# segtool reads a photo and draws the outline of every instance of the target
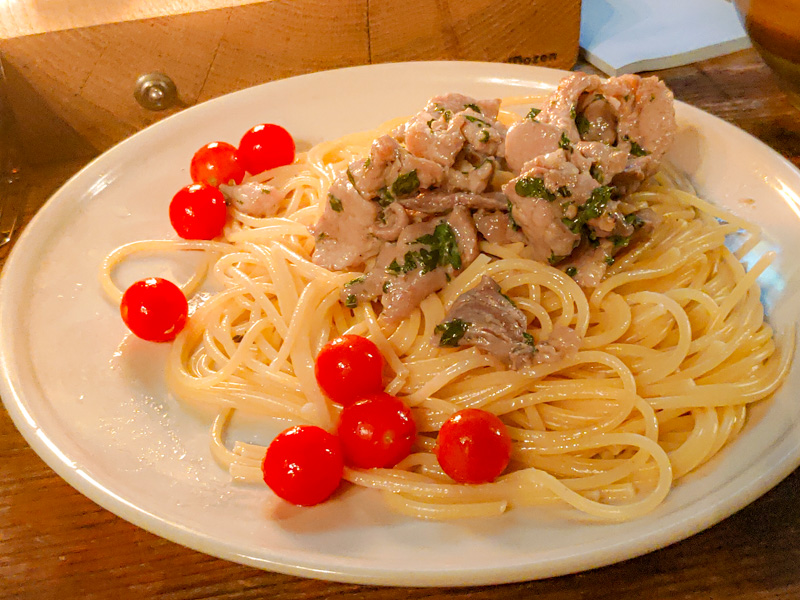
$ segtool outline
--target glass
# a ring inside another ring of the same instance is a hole
[[[765,61],[777,75],[792,104],[800,110],[800,0],[735,0],[735,4],[753,45]]]

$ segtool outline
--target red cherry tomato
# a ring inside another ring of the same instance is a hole
[[[145,340],[157,342],[171,341],[183,328],[187,320],[188,310],[187,299],[178,286],[165,279],[154,277],[136,282],[124,292],[120,306],[120,313],[125,324],[136,336]]]
[[[343,474],[343,460],[338,438],[319,427],[307,425],[293,427],[284,431],[275,438],[268,448],[262,464],[262,471],[265,483],[281,498],[293,504],[304,506],[315,505],[329,498],[338,487]]]
[[[273,124],[260,124],[247,131],[241,139],[237,153],[238,159],[247,172],[256,175],[266,170],[290,164],[295,160],[295,144],[293,138],[283,127]]]
[[[380,351],[374,343],[366,338],[355,335],[345,335],[329,342],[324,346],[316,358],[315,373],[318,384],[326,395],[332,400],[345,406],[369,394],[382,391],[383,387],[382,374],[384,361]]]
[[[206,184],[217,187],[221,184],[240,184],[244,178],[245,170],[236,158],[237,147],[225,142],[212,142],[198,149],[193,156],[190,166],[190,174],[193,182]]]
[[[439,431],[436,448],[438,462],[447,475],[457,482],[475,484],[491,482],[504,471],[509,463],[512,445],[510,437],[505,426],[497,416],[484,410],[474,409],[466,409],[456,413],[445,422]]]
[[[416,428],[410,409],[403,401],[396,397],[380,391],[345,407],[339,417],[338,432],[346,464],[362,468],[387,468],[392,467],[409,455],[411,448],[416,436]]]
[[[223,194],[217,188],[201,183],[196,183],[187,186],[178,191],[173,198],[169,207],[169,215],[171,224],[180,237],[186,239],[193,239],[210,240],[220,235],[225,224],[227,216],[227,208]]]

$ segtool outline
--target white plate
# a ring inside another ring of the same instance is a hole
[[[552,88],[564,73],[540,68],[484,63],[414,63],[374,66],[319,73],[266,84],[205,103],[158,123],[105,153],[68,182],[39,213],[20,238],[4,270],[0,290],[0,393],[15,423],[32,447],[56,472],[84,494],[121,517],[163,537],[209,554],[266,569],[331,580],[398,585],[458,585],[498,583],[546,577],[597,567],[651,551],[707,528],[755,499],[791,472],[800,463],[800,403],[795,401],[800,369],[795,367],[780,394],[757,408],[741,436],[706,468],[682,481],[654,513],[630,523],[602,525],[564,518],[553,509],[518,509],[491,520],[437,523],[412,520],[388,512],[377,493],[350,488],[326,504],[304,510],[279,503],[265,487],[232,485],[210,456],[207,444],[208,417],[191,412],[171,399],[162,380],[167,346],[134,340],[127,336],[116,307],[104,298],[97,281],[98,263],[116,246],[136,239],[172,237],[166,207],[174,191],[189,181],[188,164],[194,149],[216,138],[236,143],[242,132],[261,121],[282,123],[305,145],[377,125],[388,118],[411,113],[435,93],[458,91],[480,97],[514,96]],[[762,280],[770,318],[780,331],[795,326],[799,313],[800,173],[763,144],[730,125],[688,106],[678,105],[680,133],[671,158],[693,178],[705,196],[766,227],[768,245],[780,250],[776,266]],[[270,428],[254,436],[265,442],[276,429]],[[152,269],[170,271],[165,262],[154,261]]]

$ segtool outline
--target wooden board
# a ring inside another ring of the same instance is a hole
[[[346,2],[339,0],[274,0],[205,11],[62,30],[0,40],[0,48],[12,86],[8,97],[24,131],[23,150],[29,162],[46,162],[86,152],[97,154],[144,127],[187,106],[243,88],[292,75],[349,66],[393,61],[446,59],[521,62],[569,69],[577,58],[581,0],[365,0]],[[137,77],[150,72],[165,72],[176,83],[180,103],[165,111],[151,112],[136,104],[133,94]]]

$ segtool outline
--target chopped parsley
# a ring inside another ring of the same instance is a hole
[[[348,167],[346,170],[346,174],[349,181],[353,187],[356,187],[356,184],[355,179],[352,173]]]
[[[464,108],[466,109],[468,108],[479,114],[483,114],[479,106],[473,103],[468,103],[470,104],[465,104]]]
[[[488,129],[483,129],[481,132],[479,139],[480,142],[484,143],[488,142],[490,138],[490,134]]]
[[[526,118],[532,120],[536,120],[536,118],[541,111],[541,109],[537,108],[531,108],[529,112],[527,113]]]
[[[603,184],[604,182],[604,174],[602,168],[595,164],[590,167],[590,173],[591,177],[597,181],[598,183]]]
[[[624,222],[629,225],[633,225],[634,229],[639,229],[644,225],[644,221],[635,213],[631,213],[624,217]]]
[[[330,205],[333,211],[338,212],[343,212],[343,206],[341,200],[332,194],[330,192],[328,195]]]
[[[526,344],[530,346],[535,349],[535,342],[534,338],[531,334],[527,332],[522,332],[522,336]]]
[[[570,118],[574,120],[576,118],[577,114],[576,105],[572,105],[570,109]]]
[[[393,202],[395,198],[391,192],[387,187],[382,187],[378,192],[377,202],[380,206],[384,208]]]
[[[627,246],[630,242],[630,236],[626,236],[612,235],[609,239],[613,244],[615,248]]]
[[[521,177],[515,185],[515,192],[522,197],[539,197],[551,202],[555,200],[555,195],[548,190],[545,186],[543,179],[531,177]]]
[[[397,276],[400,272],[407,273],[417,268],[417,263],[415,259],[415,253],[409,250],[404,256],[404,262],[401,266],[395,258],[385,270]]]
[[[599,186],[592,191],[589,199],[582,205],[578,209],[578,214],[574,219],[562,218],[562,223],[575,234],[580,234],[585,224],[589,221],[602,215],[614,189],[612,186]]]
[[[566,258],[566,256],[562,255],[556,255],[551,250],[551,254],[548,259],[548,263],[551,265],[555,265],[557,264]]]
[[[366,278],[366,276],[360,276],[348,282],[346,286],[356,285],[355,284],[364,282]]]
[[[576,126],[578,131],[581,138],[588,132],[591,126],[589,121],[583,113],[577,115],[575,119]]]
[[[565,198],[570,197],[571,197],[572,193],[568,187],[566,186],[560,186],[557,191],[559,195]]]
[[[388,293],[391,287],[391,285],[389,281],[387,280],[383,282],[382,290],[384,294]]]
[[[449,264],[456,270],[461,269],[462,262],[455,233],[450,225],[445,222],[440,222],[435,228],[433,234],[423,235],[414,242],[429,246],[430,248],[428,261],[423,258],[426,267],[434,262],[436,266],[444,266]],[[423,249],[419,251],[421,255],[429,251]],[[423,273],[428,272],[423,269]]]
[[[357,302],[356,296],[352,294],[351,294],[347,296],[345,303],[344,302],[345,306],[346,307],[351,309],[356,307],[358,303]]]
[[[650,152],[641,147],[636,141],[630,140],[631,147],[630,154],[637,157],[645,156],[650,154]]]
[[[607,255],[604,261],[606,265],[611,266],[615,263],[615,259],[614,257],[609,255],[608,257]]]
[[[453,319],[453,320],[438,324],[435,328],[433,332],[440,334],[439,347],[457,347],[461,339],[464,335],[471,324],[460,319]]]
[[[578,269],[574,266],[570,266],[565,269],[566,276],[567,275],[570,277],[575,277],[576,274],[577,276]]]
[[[399,175],[397,179],[392,183],[391,190],[392,194],[397,197],[402,196],[407,196],[412,194],[418,190],[420,186],[420,182],[415,168],[415,170]]]
[[[508,218],[512,230],[516,231],[520,230],[520,226],[518,224],[515,220],[512,213],[513,205],[509,198],[507,201]]]
[[[447,222],[440,222],[435,228],[433,233],[424,235],[416,239],[413,243],[423,245],[417,250],[410,250],[405,253],[402,264],[395,259],[386,267],[386,271],[391,274],[396,275],[403,273],[408,273],[420,267],[423,275],[439,267],[450,265],[456,270],[461,270],[462,261],[454,231]],[[384,286],[385,291],[388,281]]]
[[[561,137],[559,141],[559,147],[567,151],[571,151],[573,149],[571,144],[571,140],[567,136],[565,132],[562,132]]]
[[[445,121],[449,121],[452,117],[452,112],[441,105],[437,104],[434,108],[434,111],[442,114],[445,120]]]
[[[470,115],[464,115],[464,118],[468,121],[473,123],[477,123],[479,127],[487,127],[491,126],[484,120],[480,118]]]

